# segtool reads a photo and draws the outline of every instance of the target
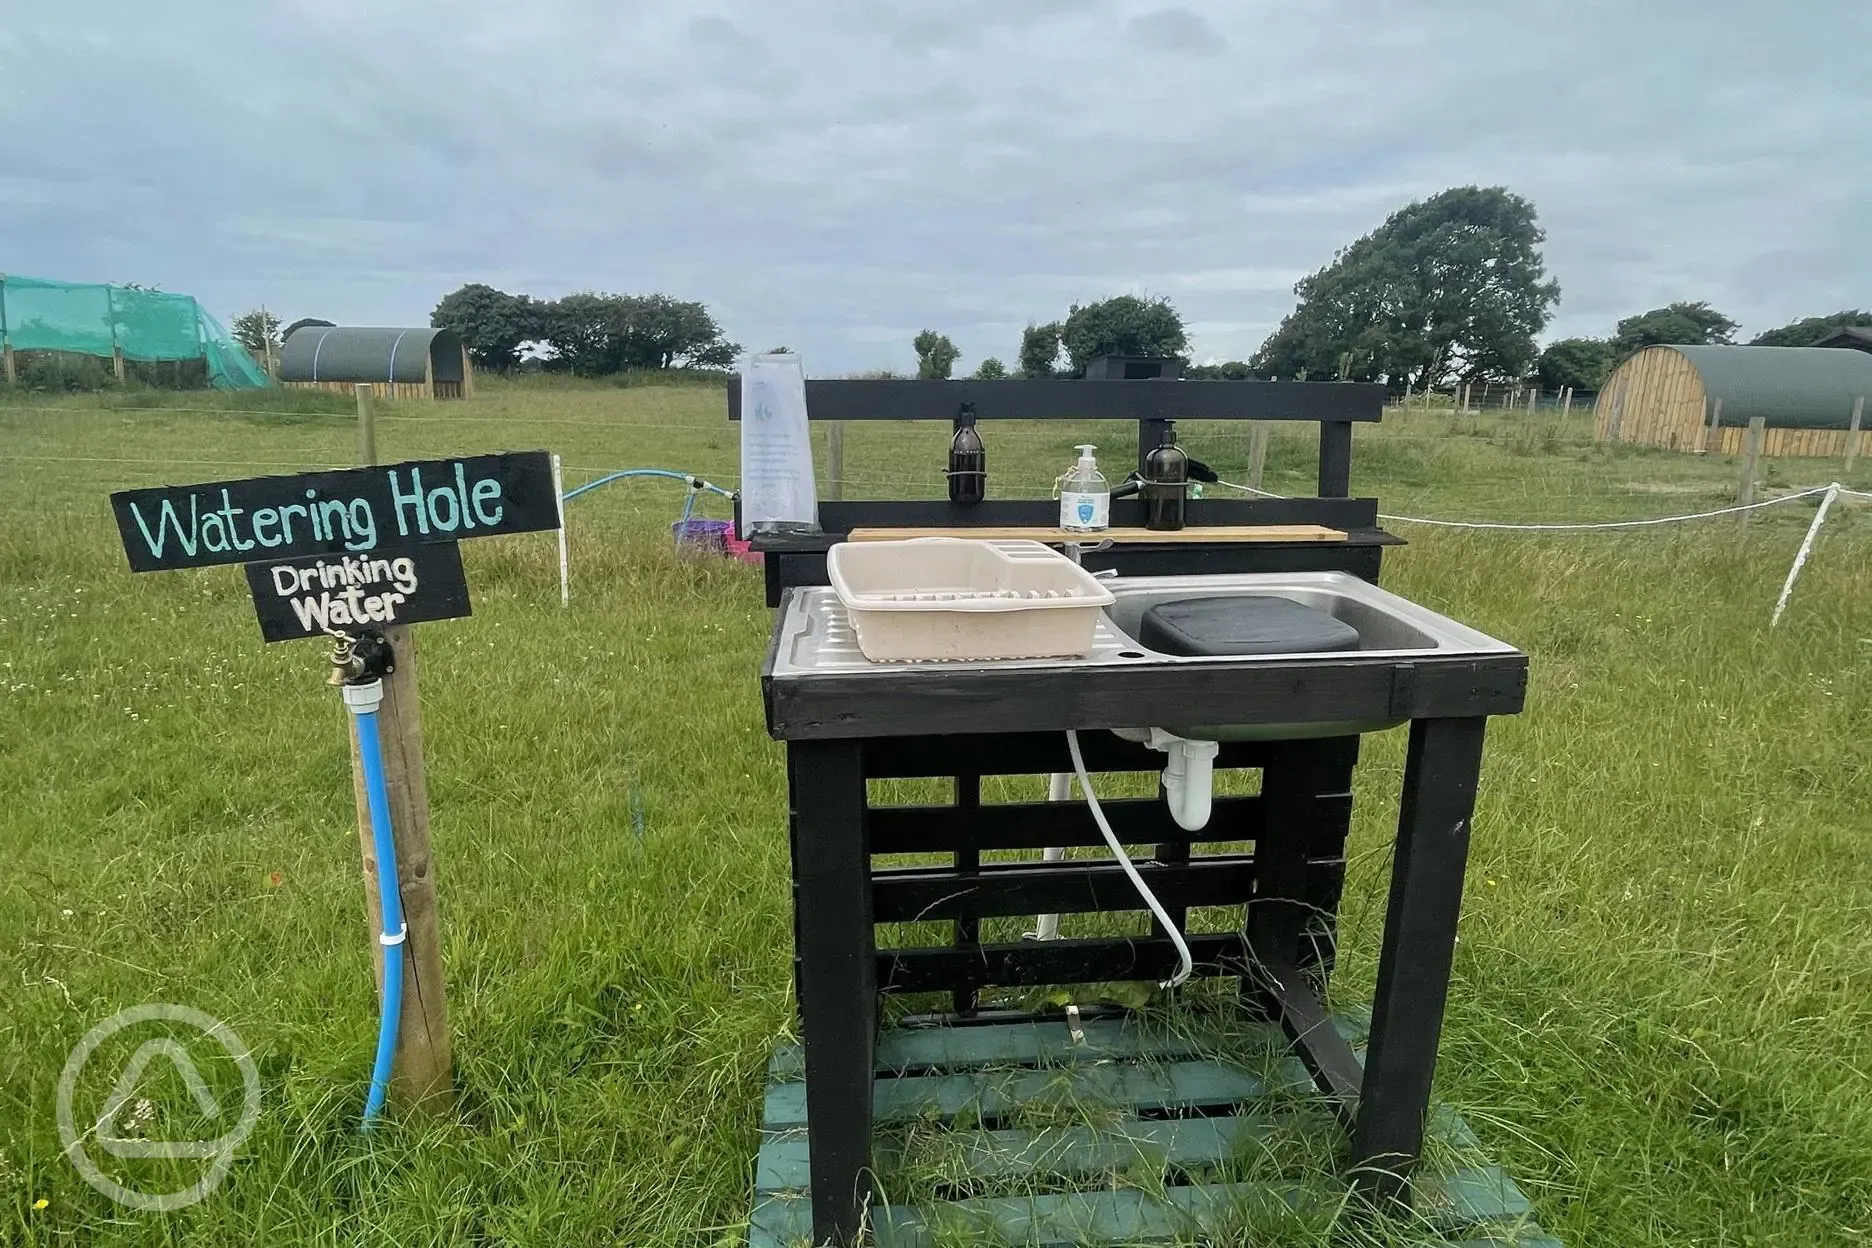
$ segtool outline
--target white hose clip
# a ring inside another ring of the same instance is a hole
[[[393,935],[380,933],[378,938],[380,944],[387,947],[405,944],[407,937],[407,924],[404,924],[398,932]]]

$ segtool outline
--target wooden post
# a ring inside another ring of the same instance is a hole
[[[1260,490],[1262,486],[1269,436],[1269,427],[1266,421],[1253,421],[1251,425],[1251,433],[1247,484],[1253,489]]]
[[[0,366],[4,371],[4,381],[10,385],[17,383],[16,363],[10,337],[10,331],[6,313],[5,300],[5,275],[0,272]]]
[[[1757,468],[1765,437],[1765,418],[1757,416],[1750,419],[1747,430],[1743,468],[1738,500],[1740,505],[1746,506],[1755,502]],[[1745,511],[1740,513],[1740,522],[1746,525],[1752,513]]]
[[[436,399],[433,354],[425,347],[423,393],[427,399],[432,400]],[[391,394],[395,395],[394,375],[391,376]]]
[[[273,352],[272,331],[265,305],[262,303],[260,310],[263,341],[263,362],[266,373],[270,380],[277,380],[277,371]]]
[[[462,362],[462,397],[467,398],[472,397],[474,393],[474,374],[471,360],[465,344],[461,350]]]
[[[395,670],[384,678],[384,698],[378,716],[397,861],[396,872],[406,925],[403,1011],[397,1040],[388,1102],[398,1109],[441,1113],[452,1107],[452,1045],[447,1016],[421,729],[415,640],[411,626],[395,624],[382,630],[394,653]],[[366,917],[373,937],[379,932],[381,908],[368,808],[353,721],[349,728],[355,799],[364,870]],[[359,410],[358,450],[362,465],[378,463],[370,385],[358,384],[355,389]],[[371,944],[380,1004],[383,991],[383,947],[374,937]]]
[[[1527,407],[1527,411],[1531,414],[1535,411],[1539,392],[1538,388],[1534,387],[1530,387],[1528,391]]]
[[[125,362],[121,345],[118,339],[117,323],[115,317],[114,297],[110,285],[104,287],[106,293],[107,313],[112,341],[112,350],[113,370],[116,382],[121,385],[126,381]]]
[[[355,383],[354,390],[358,415],[357,442],[357,452],[360,465],[370,465],[378,463],[375,438],[374,407],[372,401],[372,386],[368,383]]]
[[[1563,388],[1561,399],[1561,417],[1563,421],[1570,415],[1570,410],[1573,394],[1573,387],[1567,386]]]
[[[1861,430],[1866,398],[1862,395],[1856,398],[1852,411],[1846,438],[1844,472],[1851,472],[1860,449]]]
[[[1723,400],[1719,397],[1713,400],[1710,417],[1704,440],[1704,453],[1715,453],[1721,450],[1721,432],[1720,425]]]
[[[845,426],[843,421],[832,421],[827,423],[826,436],[826,453],[827,499],[833,501],[842,501],[845,469],[844,462],[844,438]]]

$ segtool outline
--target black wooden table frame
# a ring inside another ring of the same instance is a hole
[[[1003,421],[1118,421],[1136,424],[1138,470],[1150,452],[1170,436],[1176,420],[1318,423],[1317,497],[1193,498],[1186,507],[1186,527],[1316,524],[1346,532],[1341,542],[1126,543],[1083,553],[1085,567],[1127,574],[1181,575],[1254,571],[1342,570],[1376,583],[1384,547],[1401,543],[1379,526],[1376,499],[1349,497],[1353,426],[1381,420],[1386,388],[1377,383],[1269,381],[1061,379],[934,381],[890,379],[816,379],[804,382],[810,421],[954,421],[966,417],[992,442],[991,424]],[[768,606],[778,606],[787,588],[827,584],[826,550],[854,528],[1053,527],[1058,517],[1056,502],[995,498],[967,506],[944,500],[821,500],[818,510],[819,533],[748,533],[764,560]],[[1113,501],[1110,522],[1115,527],[1142,527],[1145,504],[1134,498]],[[726,393],[729,419],[740,420],[740,388],[731,384]]]
[[[1240,722],[1242,707],[1266,706],[1285,723],[1409,719],[1409,741],[1375,999],[1363,1067],[1327,1018],[1319,986],[1330,960],[1356,738],[1225,745],[1217,767],[1262,767],[1260,796],[1217,799],[1211,828],[1194,835],[1177,831],[1157,801],[1109,803],[1120,841],[1159,845],[1153,861],[1139,868],[1177,920],[1188,907],[1246,903],[1240,932],[1200,933],[1190,942],[1201,973],[1242,976],[1245,1002],[1277,1020],[1351,1133],[1352,1179],[1373,1199],[1408,1199],[1410,1171],[1419,1156],[1452,959],[1487,715],[1519,712],[1525,692],[1524,655],[1421,661],[1390,670],[1316,660],[1216,664],[1199,684],[1130,684],[1124,679],[1051,685],[1047,672],[893,673],[881,678],[773,678],[771,655],[764,682],[770,732],[786,741],[795,916],[795,968],[803,1037],[815,1241],[854,1241],[869,1197],[875,1042],[881,992],[947,990],[965,1018],[979,986],[1166,977],[1177,961],[1167,937],[1121,938],[980,945],[975,923],[995,915],[1142,909],[1142,904],[1109,858],[982,864],[984,850],[1103,844],[1082,802],[980,806],[981,776],[1070,771],[1063,729],[1079,728],[1089,771],[1156,770],[1162,757],[1098,729],[1165,719],[1174,704],[1179,722]],[[871,808],[867,780],[911,776],[953,776],[956,801],[947,807]],[[956,938],[948,947],[878,951],[876,923],[952,919]],[[953,854],[949,868],[876,868],[873,855],[932,851]],[[1251,840],[1254,854],[1191,854],[1192,842]],[[1235,720],[1204,718],[1209,707],[1233,709]]]

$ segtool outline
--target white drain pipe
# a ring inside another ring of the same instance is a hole
[[[1182,738],[1153,727],[1150,731],[1149,747],[1166,753],[1166,765],[1161,775],[1167,803],[1176,824],[1185,831],[1198,831],[1205,827],[1212,814],[1213,763],[1220,750],[1217,742]]]

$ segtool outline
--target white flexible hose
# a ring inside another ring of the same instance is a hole
[[[1164,928],[1178,951],[1181,962],[1178,972],[1159,984],[1159,988],[1174,988],[1189,978],[1193,971],[1193,959],[1184,937],[1174,924],[1157,898],[1148,887],[1117,839],[1090,784],[1076,731],[1067,729],[1066,735],[1074,770],[1093,817],[1109,847],[1132,884],[1153,915]]]

